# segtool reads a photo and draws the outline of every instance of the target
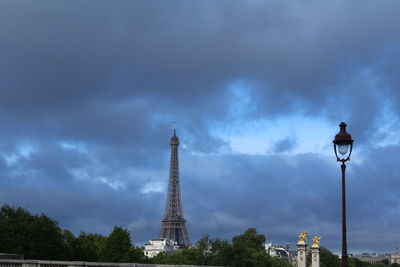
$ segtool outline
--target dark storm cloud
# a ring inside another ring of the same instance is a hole
[[[184,205],[192,238],[196,240],[206,233],[215,236],[228,238],[250,227],[256,227],[272,241],[293,243],[298,232],[305,230],[325,237],[324,245],[337,250],[341,247],[336,236],[340,236],[340,196],[339,169],[333,161],[329,163],[315,155],[300,155],[287,158],[278,156],[217,156],[205,158],[182,153],[182,186]],[[1,198],[3,203],[12,200],[13,205],[29,206],[31,210],[38,212],[44,211],[60,222],[63,227],[67,226],[76,232],[83,231],[93,231],[107,234],[114,224],[130,228],[136,242],[142,243],[157,234],[166,195],[158,193],[145,194],[140,191],[144,183],[139,174],[122,178],[126,185],[116,190],[97,178],[107,176],[115,180],[128,173],[124,170],[125,166],[105,166],[99,172],[91,169],[100,167],[92,162],[93,155],[88,156],[54,147],[47,147],[28,159],[22,159],[14,166],[2,170]],[[377,160],[374,165],[366,164],[353,164],[349,166],[348,182],[349,205],[349,234],[353,248],[367,248],[384,251],[393,249],[389,247],[376,247],[375,241],[365,239],[364,232],[373,232],[375,236],[388,241],[397,235],[395,231],[399,218],[390,211],[399,211],[400,195],[397,191],[398,183],[396,158],[400,155],[398,147],[376,148],[364,162],[368,162],[376,155],[390,155],[391,160]],[[89,173],[89,177],[85,176],[81,177],[71,175],[71,169],[80,169]],[[383,177],[379,171],[388,168],[395,170],[391,175]],[[387,229],[378,226],[383,223],[387,225]],[[166,170],[161,171],[166,178]]]
[[[353,249],[388,250],[398,236],[393,230],[399,223],[399,201],[397,171],[398,146],[374,147],[375,138],[390,136],[387,132],[376,132],[388,112],[397,121],[400,108],[399,71],[399,2],[348,1],[309,1],[300,3],[277,1],[115,1],[79,1],[1,1],[0,9],[0,200],[9,204],[25,206],[34,211],[46,213],[77,233],[81,230],[108,233],[115,224],[130,228],[135,240],[142,243],[157,236],[166,193],[159,189],[160,184],[165,187],[168,167],[168,142],[172,121],[176,119],[182,144],[182,181],[185,212],[194,241],[206,232],[217,237],[230,237],[254,225],[275,242],[292,242],[300,231],[307,230],[323,236],[328,247],[339,248],[339,168],[314,154],[286,156],[217,155],[221,151],[229,152],[229,143],[213,132],[215,126],[228,125],[233,122],[276,118],[299,113],[309,117],[320,116],[336,123],[346,119],[359,151],[368,153],[362,162],[351,162],[349,188],[349,235]],[[272,147],[275,153],[292,151],[300,140],[282,139]],[[379,248],[363,235],[371,231],[388,246]],[[244,88],[243,94],[236,94],[231,86],[238,84]],[[396,131],[399,127],[394,122],[389,131]]]
[[[287,138],[274,142],[273,151],[275,153],[289,152],[293,150],[295,148],[296,144],[296,140],[288,138]]]
[[[1,168],[2,185],[0,197],[2,203],[26,207],[35,212],[45,212],[50,216],[60,222],[62,227],[67,227],[78,233],[82,231],[98,232],[106,234],[112,229],[111,225],[120,225],[128,228],[131,222],[140,218],[144,219],[159,215],[161,209],[157,197],[147,198],[140,192],[143,185],[138,173],[129,174],[125,171],[120,170],[127,167],[110,163],[105,166],[97,165],[96,160],[97,155],[85,154],[74,151],[62,149],[58,146],[45,145],[40,151],[33,152],[30,157],[20,159],[7,168]],[[122,180],[125,184],[118,188],[113,188],[108,185]],[[141,229],[140,234],[145,235],[140,237],[143,241],[150,233],[148,229]],[[130,210],[129,214],[121,211]],[[135,240],[139,239],[134,232]]]
[[[1,109],[4,113],[13,115],[22,125],[36,124],[29,129],[34,132],[35,128],[40,127],[39,131],[45,130],[50,134],[55,132],[56,138],[61,131],[66,138],[82,140],[122,141],[126,138],[156,140],[147,133],[140,130],[150,127],[152,120],[165,116],[170,122],[174,119],[190,128],[197,129],[193,133],[206,132],[205,117],[219,118],[224,112],[224,92],[218,93],[225,82],[213,84],[213,98],[221,100],[219,105],[214,105],[208,100],[209,82],[194,73],[187,75],[181,71],[190,67],[188,60],[174,68],[177,56],[184,58],[177,50],[169,52],[161,49],[170,38],[166,36],[161,40],[147,40],[151,33],[146,27],[147,23],[151,29],[151,21],[142,16],[136,17],[135,13],[142,13],[135,6],[127,3],[133,13],[125,13],[126,6],[122,5],[111,6],[116,9],[109,14],[106,9],[107,4],[84,5],[79,8],[67,2],[57,4],[49,2],[38,4],[28,3],[22,8],[19,3],[5,2],[2,17],[3,22],[1,32],[3,36],[0,46],[4,59],[1,64],[2,88],[0,97]],[[159,34],[153,33],[156,39],[161,38]],[[87,17],[84,12],[90,12],[91,16]],[[186,109],[185,105],[190,105],[192,109]],[[126,14],[120,18],[119,12]],[[159,17],[156,13],[149,17]],[[178,115],[185,111],[185,115]]]
[[[240,156],[193,159],[197,168],[191,165],[189,160],[183,170],[190,169],[183,184],[187,185],[184,191],[185,207],[191,216],[191,225],[194,229],[194,235],[205,229],[213,236],[228,236],[243,231],[248,227],[255,226],[271,240],[277,242],[294,244],[298,233],[305,230],[324,237],[324,246],[340,251],[340,229],[341,225],[340,194],[340,167],[334,163],[310,154],[304,154],[288,158],[273,156]],[[349,238],[353,250],[393,251],[394,242],[399,234],[396,229],[400,218],[396,214],[400,209],[400,195],[397,191],[399,185],[397,160],[400,147],[395,147],[374,149],[364,163],[350,163],[348,169],[348,213]],[[372,233],[374,237],[368,240],[365,233]],[[376,244],[378,238],[388,242]],[[389,168],[393,171],[387,174],[384,170]],[[376,159],[375,155],[385,155]],[[227,229],[221,234],[221,228]],[[374,159],[374,164],[368,164]],[[202,218],[207,213],[207,219]],[[384,228],[378,225],[385,224]],[[392,156],[388,160],[387,155]]]
[[[382,62],[382,58],[391,57],[391,53],[385,50],[395,51],[399,43],[393,5],[399,5],[395,2],[385,5],[366,2],[361,7],[340,1],[333,3],[310,2],[301,4],[284,4],[278,1],[273,1],[267,4],[256,1],[246,3],[222,1],[218,4],[209,1],[183,4],[179,1],[168,2],[121,2],[113,5],[101,1],[94,3],[77,5],[73,3],[43,1],[39,4],[4,2],[2,10],[2,49],[4,57],[2,68],[2,109],[23,114],[24,118],[37,114],[42,116],[74,107],[79,110],[93,103],[105,104],[131,98],[146,98],[145,103],[161,114],[175,114],[184,112],[191,117],[203,121],[210,118],[222,120],[228,116],[226,86],[238,79],[246,79],[254,89],[254,101],[260,110],[273,114],[295,111],[299,103],[310,112],[323,112],[332,113],[338,105],[345,105],[348,111],[358,111],[352,104],[371,102],[365,82],[366,76],[356,80],[366,68],[372,68]],[[360,122],[360,128],[371,127],[379,108],[371,110],[370,120],[361,120],[348,116],[351,122]],[[379,99],[373,98],[378,106],[383,106]],[[348,106],[345,98],[354,99]],[[395,93],[389,90],[387,97]],[[341,119],[333,116],[334,121]],[[377,12],[386,16],[377,16]]]

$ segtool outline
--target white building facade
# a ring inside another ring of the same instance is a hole
[[[392,254],[390,258],[390,264],[394,264],[395,263],[400,264],[400,252],[399,252]]]
[[[153,240],[149,240],[149,241],[145,246],[144,252],[145,256],[151,258],[162,252],[168,253],[172,253],[176,252],[179,248],[179,247],[176,243],[169,239],[155,239]]]
[[[271,243],[266,243],[264,246],[267,253],[269,255],[272,257],[276,257],[288,262],[290,262],[290,253],[287,247],[274,245]]]

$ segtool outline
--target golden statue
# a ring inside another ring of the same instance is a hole
[[[298,235],[299,239],[298,244],[305,244],[305,240],[307,239],[307,234],[309,233],[305,232],[301,232],[299,236]]]
[[[319,247],[319,245],[321,237],[315,237],[311,240],[313,240],[313,244],[312,247]]]

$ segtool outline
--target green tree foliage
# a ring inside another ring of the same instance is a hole
[[[143,249],[134,247],[131,242],[129,231],[116,226],[108,238],[98,234],[89,234],[82,232],[76,237],[68,230],[62,230],[58,227],[58,223],[52,220],[43,214],[37,215],[33,215],[25,209],[12,207],[5,205],[0,208],[0,251],[7,253],[23,254],[26,259],[59,260],[91,261],[128,262],[141,262],[145,263],[149,260],[144,256]]]
[[[131,262],[142,263],[151,263],[151,262],[148,257],[147,258],[144,254],[144,248],[139,247],[135,247],[133,244],[131,248],[130,247],[130,252]]]
[[[265,237],[257,232],[254,228],[250,228],[244,233],[233,238],[231,243],[230,241],[218,239],[210,239],[208,235],[199,240],[194,248],[189,248],[183,249],[176,253],[172,254],[168,254],[162,253],[151,259],[151,263],[164,264],[176,264],[199,265],[225,266],[240,267],[266,267],[270,266],[283,267],[289,267],[291,265],[279,259],[270,257],[266,252],[263,245],[265,241]]]
[[[233,249],[231,245],[227,240],[216,239],[212,239],[210,240],[211,248],[211,258],[208,262],[209,265],[219,266],[223,266],[224,265],[228,266],[231,264],[233,253]]]
[[[174,253],[161,253],[152,258],[151,261],[152,263],[163,264],[175,264],[180,265],[184,264],[189,265],[200,265],[199,261],[199,257],[198,250],[195,248],[185,248],[178,251],[180,252]]]
[[[276,266],[282,267],[291,266],[290,264],[279,259],[270,257],[266,252],[264,246],[265,236],[257,233],[256,229],[250,228],[243,233],[243,234],[233,237],[232,242],[232,261],[230,266],[235,267],[253,267]]]
[[[323,247],[321,247],[320,250],[320,266],[323,267],[339,267],[340,265],[340,261],[339,257],[327,249]],[[351,266],[351,264],[349,261],[349,266]]]
[[[68,260],[85,261],[98,261],[100,257],[101,253],[104,249],[107,238],[98,234],[88,234],[81,232],[79,236],[75,238],[71,232],[67,230],[64,230],[63,235],[67,249]]]
[[[133,261],[133,255],[131,249],[132,246],[131,241],[130,234],[127,230],[120,227],[115,227],[111,233],[105,243],[104,249],[102,250],[100,260],[106,262],[129,262]]]
[[[264,248],[265,236],[257,233],[256,229],[250,227],[247,231],[240,235],[233,237],[232,242],[232,260],[231,267],[250,267],[273,266],[291,266],[290,264],[279,259],[270,257],[266,252]]]
[[[372,264],[365,262],[364,262],[356,258],[350,258],[349,257],[348,262],[350,266],[359,267],[368,267]]]
[[[233,237],[232,242],[234,246],[245,246],[245,247],[257,250],[264,250],[265,236],[261,234],[258,234],[255,228],[249,228],[243,234],[239,235]]]
[[[233,237],[232,241],[211,238],[206,236],[199,240],[195,247],[182,249],[178,252],[170,254],[162,253],[151,259],[144,256],[143,248],[138,248],[132,245],[130,234],[127,230],[116,226],[107,238],[98,234],[89,234],[82,232],[76,237],[69,231],[60,229],[57,222],[52,220],[43,214],[32,215],[26,209],[12,207],[5,205],[0,208],[0,252],[23,254],[26,259],[60,260],[122,262],[131,262],[165,264],[206,265],[240,267],[288,267],[292,265],[277,258],[269,257],[264,248],[265,236],[259,233],[253,228],[249,228],[242,234]],[[321,267],[340,267],[340,259],[325,248],[320,248]],[[349,258],[349,267],[379,267],[387,266],[388,262],[372,264],[362,262],[354,258]],[[393,264],[389,267],[400,267],[398,264]]]
[[[22,208],[17,208],[5,205],[0,208],[0,251],[10,253],[23,254],[28,259],[64,259],[66,250],[61,230],[58,226],[57,222],[52,220],[43,214],[32,215],[26,210]]]
[[[230,263],[232,258],[232,246],[228,241],[219,239],[210,239],[208,234],[201,239],[197,242],[198,258],[199,256],[198,262],[202,265],[210,265],[221,266],[226,265],[227,267]]]
[[[386,265],[389,265],[390,264],[389,259],[384,259],[380,261],[382,263]]]
[[[360,260],[356,258],[349,258],[349,266],[360,267],[388,267],[386,266],[393,267],[400,267],[400,264],[389,264],[389,260],[387,259],[381,260],[380,262],[372,263],[365,262]]]
[[[233,237],[232,242],[232,263],[231,263],[233,267],[246,267],[267,266],[271,266],[269,262],[271,257],[268,256],[264,248],[263,244],[265,241],[265,236],[257,233],[255,228],[249,228],[246,232],[240,235]]]

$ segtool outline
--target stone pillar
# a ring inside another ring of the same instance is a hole
[[[311,267],[320,267],[320,259],[319,250],[319,246],[314,246],[314,244],[311,248]]]
[[[306,267],[306,250],[307,244],[304,243],[306,242],[298,242],[297,245],[297,267]]]

